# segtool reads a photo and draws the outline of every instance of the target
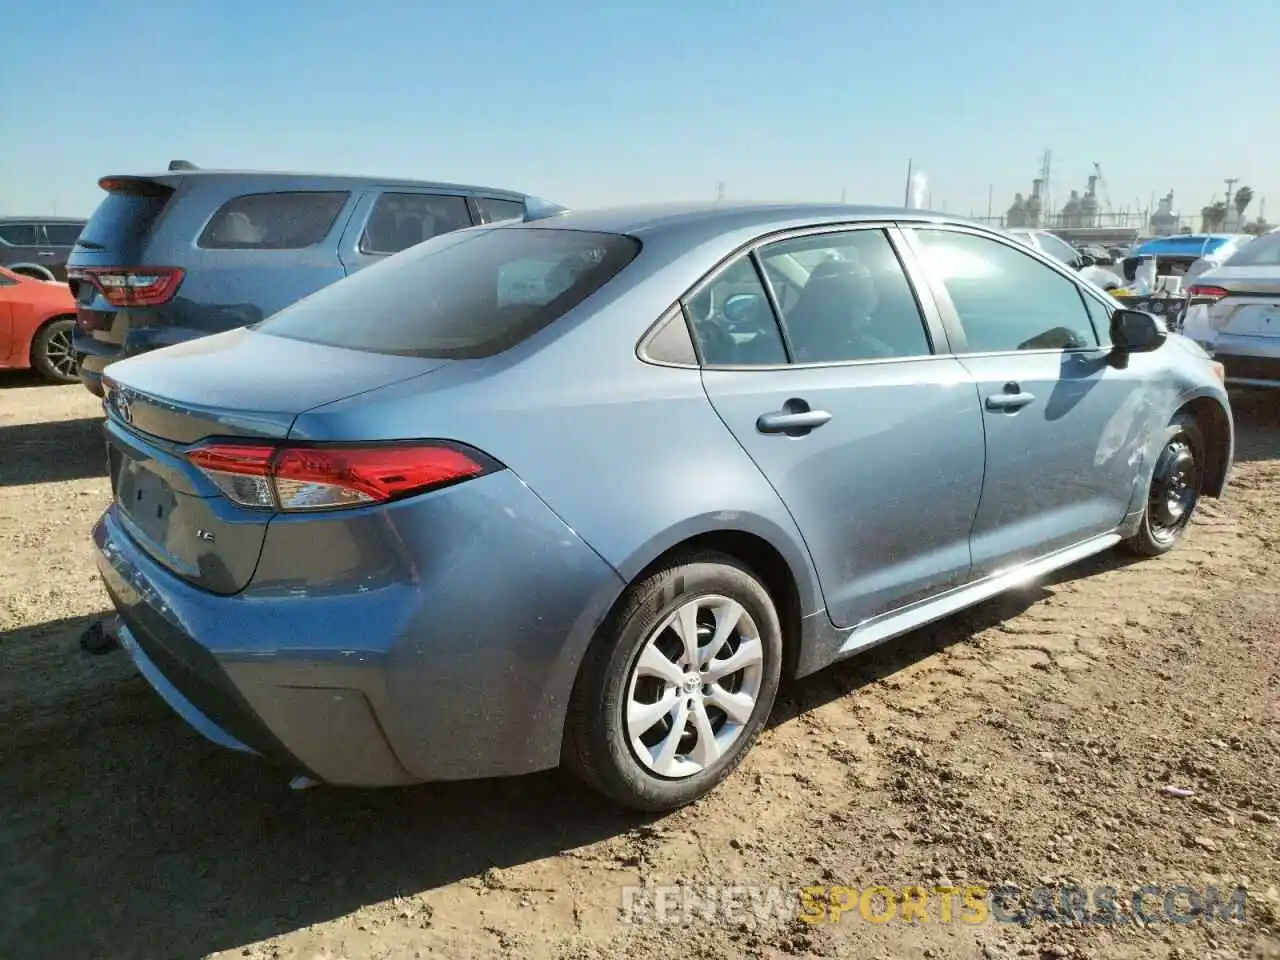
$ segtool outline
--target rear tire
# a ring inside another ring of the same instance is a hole
[[[1126,549],[1139,556],[1154,557],[1171,550],[1182,537],[1189,525],[1201,492],[1206,452],[1202,433],[1194,416],[1182,412],[1173,418],[1167,427],[1147,491],[1147,501],[1137,533],[1125,542]]]
[[[44,378],[61,383],[79,382],[78,363],[73,344],[74,318],[62,317],[46,323],[33,338],[31,356],[32,365]]]
[[[772,709],[781,674],[782,652],[781,628],[774,603],[758,579],[733,557],[706,552],[683,557],[632,585],[587,652],[570,701],[566,721],[564,757],[566,765],[591,786],[622,805],[648,813],[676,809],[704,796],[734,771],[753,744]]]

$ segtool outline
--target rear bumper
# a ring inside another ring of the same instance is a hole
[[[621,579],[510,472],[504,471],[454,488],[336,521],[272,522],[254,584],[234,597],[211,595],[174,576],[136,547],[110,507],[93,529],[100,573],[122,621],[122,643],[145,678],[188,724],[218,744],[271,758],[324,782],[366,786],[519,774],[558,765],[565,707],[582,653],[622,586]],[[351,569],[353,550],[362,563]]]
[[[1280,338],[1260,337],[1246,337],[1220,334],[1212,345],[1213,358],[1223,364],[1227,383],[1241,385],[1280,388]]]

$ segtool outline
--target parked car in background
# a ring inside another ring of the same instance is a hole
[[[86,222],[82,219],[53,217],[0,217],[0,267],[5,267],[14,272],[39,279],[62,281],[66,279],[66,262]]]
[[[128,359],[108,371],[105,407],[113,501],[93,531],[102,579],[123,623],[119,639],[153,687],[194,727],[222,745],[280,758],[300,775],[326,783],[374,785],[525,773],[563,762],[617,802],[650,811],[683,805],[706,793],[735,768],[768,718],[782,674],[803,675],[1116,544],[1150,557],[1176,545],[1202,495],[1220,496],[1232,458],[1232,422],[1224,388],[1205,352],[1006,234],[913,210],[724,203],[586,211],[439,236],[315,293],[259,324]]]
[[[1263,235],[1241,247],[1220,265],[1200,273],[1188,291],[1190,299],[1183,325],[1183,332],[1209,350],[1224,366],[1228,383],[1271,388],[1280,387],[1280,229]]]
[[[333,281],[428,238],[473,225],[552,214],[562,208],[511,190],[419,181],[288,173],[198,170],[185,163],[175,168],[159,174],[108,176],[98,182],[107,195],[91,218],[70,261],[70,280],[79,308],[74,346],[81,358],[81,376],[88,389],[101,395],[100,377],[107,366],[120,358],[256,322]]]
[[[1122,273],[1126,283],[1135,280],[1139,259],[1145,256],[1155,256],[1157,276],[1181,276],[1184,288],[1205,271],[1219,265],[1252,240],[1252,236],[1244,234],[1182,234],[1173,236],[1152,238],[1135,245],[1122,261]]]
[[[1105,290],[1118,289],[1122,284],[1117,274],[1098,265],[1093,257],[1077,249],[1067,242],[1046,230],[1019,228],[1011,228],[1006,231],[1017,239],[1076,271],[1085,279]]]
[[[75,322],[75,301],[66,284],[41,280],[0,267],[0,369],[34,369],[46,378],[58,382],[73,382],[78,379],[75,355],[72,346],[72,333]]]

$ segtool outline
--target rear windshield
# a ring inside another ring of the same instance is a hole
[[[1280,266],[1280,232],[1265,234],[1244,245],[1224,262],[1223,266]]]
[[[327,287],[253,327],[261,332],[317,343],[381,353],[439,358],[473,358],[493,355],[514,346],[567,312],[610,280],[639,253],[640,242],[622,235],[567,230],[496,227],[441,235]]]
[[[100,204],[79,236],[78,241],[82,246],[111,251],[131,250],[144,240],[153,222],[165,205],[173,191],[156,186],[152,195],[111,191]]]
[[[349,196],[347,192],[302,191],[253,194],[240,196],[226,203],[217,211],[200,236],[197,246],[216,249],[299,249],[318,243],[327,235]]]

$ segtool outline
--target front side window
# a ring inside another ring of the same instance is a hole
[[[0,226],[0,241],[13,246],[37,246],[37,230],[35,224],[7,224]]]
[[[210,249],[247,249],[270,250],[300,249],[319,243],[329,232],[349,196],[347,192],[298,191],[244,195],[228,201],[216,212],[197,241],[199,247]]]
[[[758,255],[773,285],[794,288],[794,292],[778,295],[785,330],[796,363],[887,359],[926,356],[932,352],[924,320],[913,291],[887,235],[880,229],[863,229],[780,240],[761,249]]]
[[[743,256],[724,268],[683,305],[693,331],[703,366],[744,366],[786,364],[787,354],[774,313],[755,265],[749,256]]]
[[[481,216],[482,222],[489,223],[512,219],[520,219],[524,217],[525,209],[522,203],[516,200],[479,197],[475,197],[474,201]]]
[[[921,258],[949,295],[967,339],[967,353],[1085,348],[1098,345],[1082,296],[1074,282],[1014,247],[986,237],[946,230],[916,228],[914,232],[920,241]]]
[[[432,195],[408,193],[384,193],[376,201],[363,234],[360,247],[361,252],[371,254],[393,254],[440,235],[471,226],[471,221],[464,198],[456,196]]]
[[[261,332],[315,343],[395,355],[456,359],[486,357],[510,348],[558,319],[616,276],[639,253],[640,243],[629,236],[581,231],[499,227],[481,231],[456,232],[438,236],[399,256],[372,265],[299,301],[253,327]]]
[[[80,224],[45,224],[45,231],[49,244],[55,246],[74,246],[83,228]]]

